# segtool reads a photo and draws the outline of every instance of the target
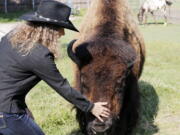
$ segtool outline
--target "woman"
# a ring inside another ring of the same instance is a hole
[[[41,130],[30,117],[27,113],[27,107],[25,102],[25,98],[28,92],[41,80],[43,80],[67,100],[83,111],[90,112],[95,116],[102,122],[103,117],[109,117],[109,110],[103,106],[108,103],[100,102],[96,103],[92,103],[89,101],[77,91],[71,88],[67,80],[63,78],[58,70],[55,65],[54,60],[58,55],[57,50],[57,39],[64,35],[64,28],[72,30],[77,31],[73,24],[69,21],[70,12],[70,8],[63,4],[59,2],[51,0],[43,0],[40,4],[36,13],[23,15],[22,19],[26,20],[26,23],[21,25],[2,38],[2,40],[0,43],[0,135],[45,135]]]

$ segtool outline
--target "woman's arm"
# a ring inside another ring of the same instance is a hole
[[[40,47],[39,49],[36,49],[31,52],[29,56],[28,63],[28,68],[36,75],[43,80],[49,85],[58,93],[68,101],[76,106],[76,107],[85,112],[92,112],[92,114],[96,116],[98,119],[102,121],[101,117],[108,117],[110,110],[103,106],[107,104],[108,103],[101,102],[93,103],[91,102],[78,91],[72,88],[67,80],[61,75],[54,62],[54,59],[53,54],[46,50],[48,49],[44,47]]]
[[[33,49],[31,53],[29,55],[28,62],[28,66],[33,73],[41,79],[43,80],[49,85],[59,94],[71,103],[73,104],[80,109],[85,112],[89,112],[92,108],[94,104],[89,101],[78,91],[72,88],[67,80],[61,74],[57,68],[55,63],[54,62],[54,58],[53,54],[48,51],[48,49],[41,45],[41,46],[38,47]]]

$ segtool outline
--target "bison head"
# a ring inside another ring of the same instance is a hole
[[[108,45],[106,46],[103,40],[101,43],[99,40],[97,45],[96,42],[84,43],[78,46],[75,51],[77,54],[69,53],[70,58],[74,55],[77,58],[71,58],[78,61],[75,61],[78,66],[79,70],[76,75],[76,86],[81,92],[84,95],[92,102],[108,102],[107,107],[111,110],[111,114],[109,118],[103,118],[105,122],[101,122],[90,113],[85,113],[77,109],[77,119],[79,122],[81,130],[86,134],[91,135],[100,134],[109,135],[109,132],[112,132],[118,128],[123,128],[118,126],[119,119],[122,119],[121,114],[123,110],[123,107],[126,101],[126,94],[129,88],[127,84],[129,75],[132,73],[132,68],[136,58],[136,54],[134,50],[131,45],[121,40],[113,43],[112,42],[113,46]],[[67,50],[71,50],[70,48]]]
[[[97,65],[97,64],[91,67],[91,70],[88,67],[83,69],[81,73],[81,81],[82,91],[85,96],[88,97],[89,100],[93,102],[108,102],[108,103],[107,107],[111,110],[111,114],[109,118],[103,118],[104,122],[100,121],[91,114],[85,114],[86,129],[87,130],[89,135],[91,134],[104,133],[111,131],[114,126],[117,120],[118,121],[120,117],[120,113],[123,105],[123,99],[124,99],[126,79],[130,70],[131,69],[125,69],[125,67],[123,68],[122,64],[118,64],[113,62],[114,61],[109,62],[105,60],[104,59],[104,64],[109,65],[107,66],[103,66]],[[99,64],[101,63],[100,61]],[[88,75],[87,73],[88,70]]]

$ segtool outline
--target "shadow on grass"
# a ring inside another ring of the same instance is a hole
[[[0,13],[0,23],[13,22],[14,22],[18,21],[20,16],[21,16],[25,13],[29,12],[29,10],[22,10],[24,11],[19,11],[8,13],[4,14],[6,13]]]
[[[159,26],[162,25],[166,25],[165,22],[147,22],[149,23],[141,24],[139,22],[139,25],[144,26],[148,26],[155,25]],[[170,24],[172,23],[167,23]]]
[[[84,135],[83,132],[82,134],[80,130],[75,130],[70,133],[65,135]]]
[[[139,121],[137,127],[134,131],[132,135],[152,135],[158,132],[159,129],[158,128],[154,123],[154,120],[157,114],[158,110],[159,99],[154,87],[150,84],[149,83],[144,81],[140,81],[139,84],[141,97],[141,101],[140,116]],[[81,130],[75,130],[70,133],[66,135],[84,135],[79,131]]]
[[[148,25],[164,25],[164,22],[150,22],[148,23],[146,24]]]
[[[139,83],[141,98],[140,118],[138,125],[134,132],[135,135],[152,135],[158,132],[159,129],[158,128],[154,123],[154,120],[157,115],[158,109],[159,99],[154,87],[150,84],[149,83],[144,81],[140,81]]]

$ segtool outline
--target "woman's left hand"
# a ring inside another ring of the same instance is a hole
[[[95,104],[94,102],[94,107],[92,108],[91,113],[96,117],[102,122],[103,122],[102,116],[103,117],[108,118],[110,115],[110,110],[106,107],[105,106],[109,103],[105,102],[96,102]]]

